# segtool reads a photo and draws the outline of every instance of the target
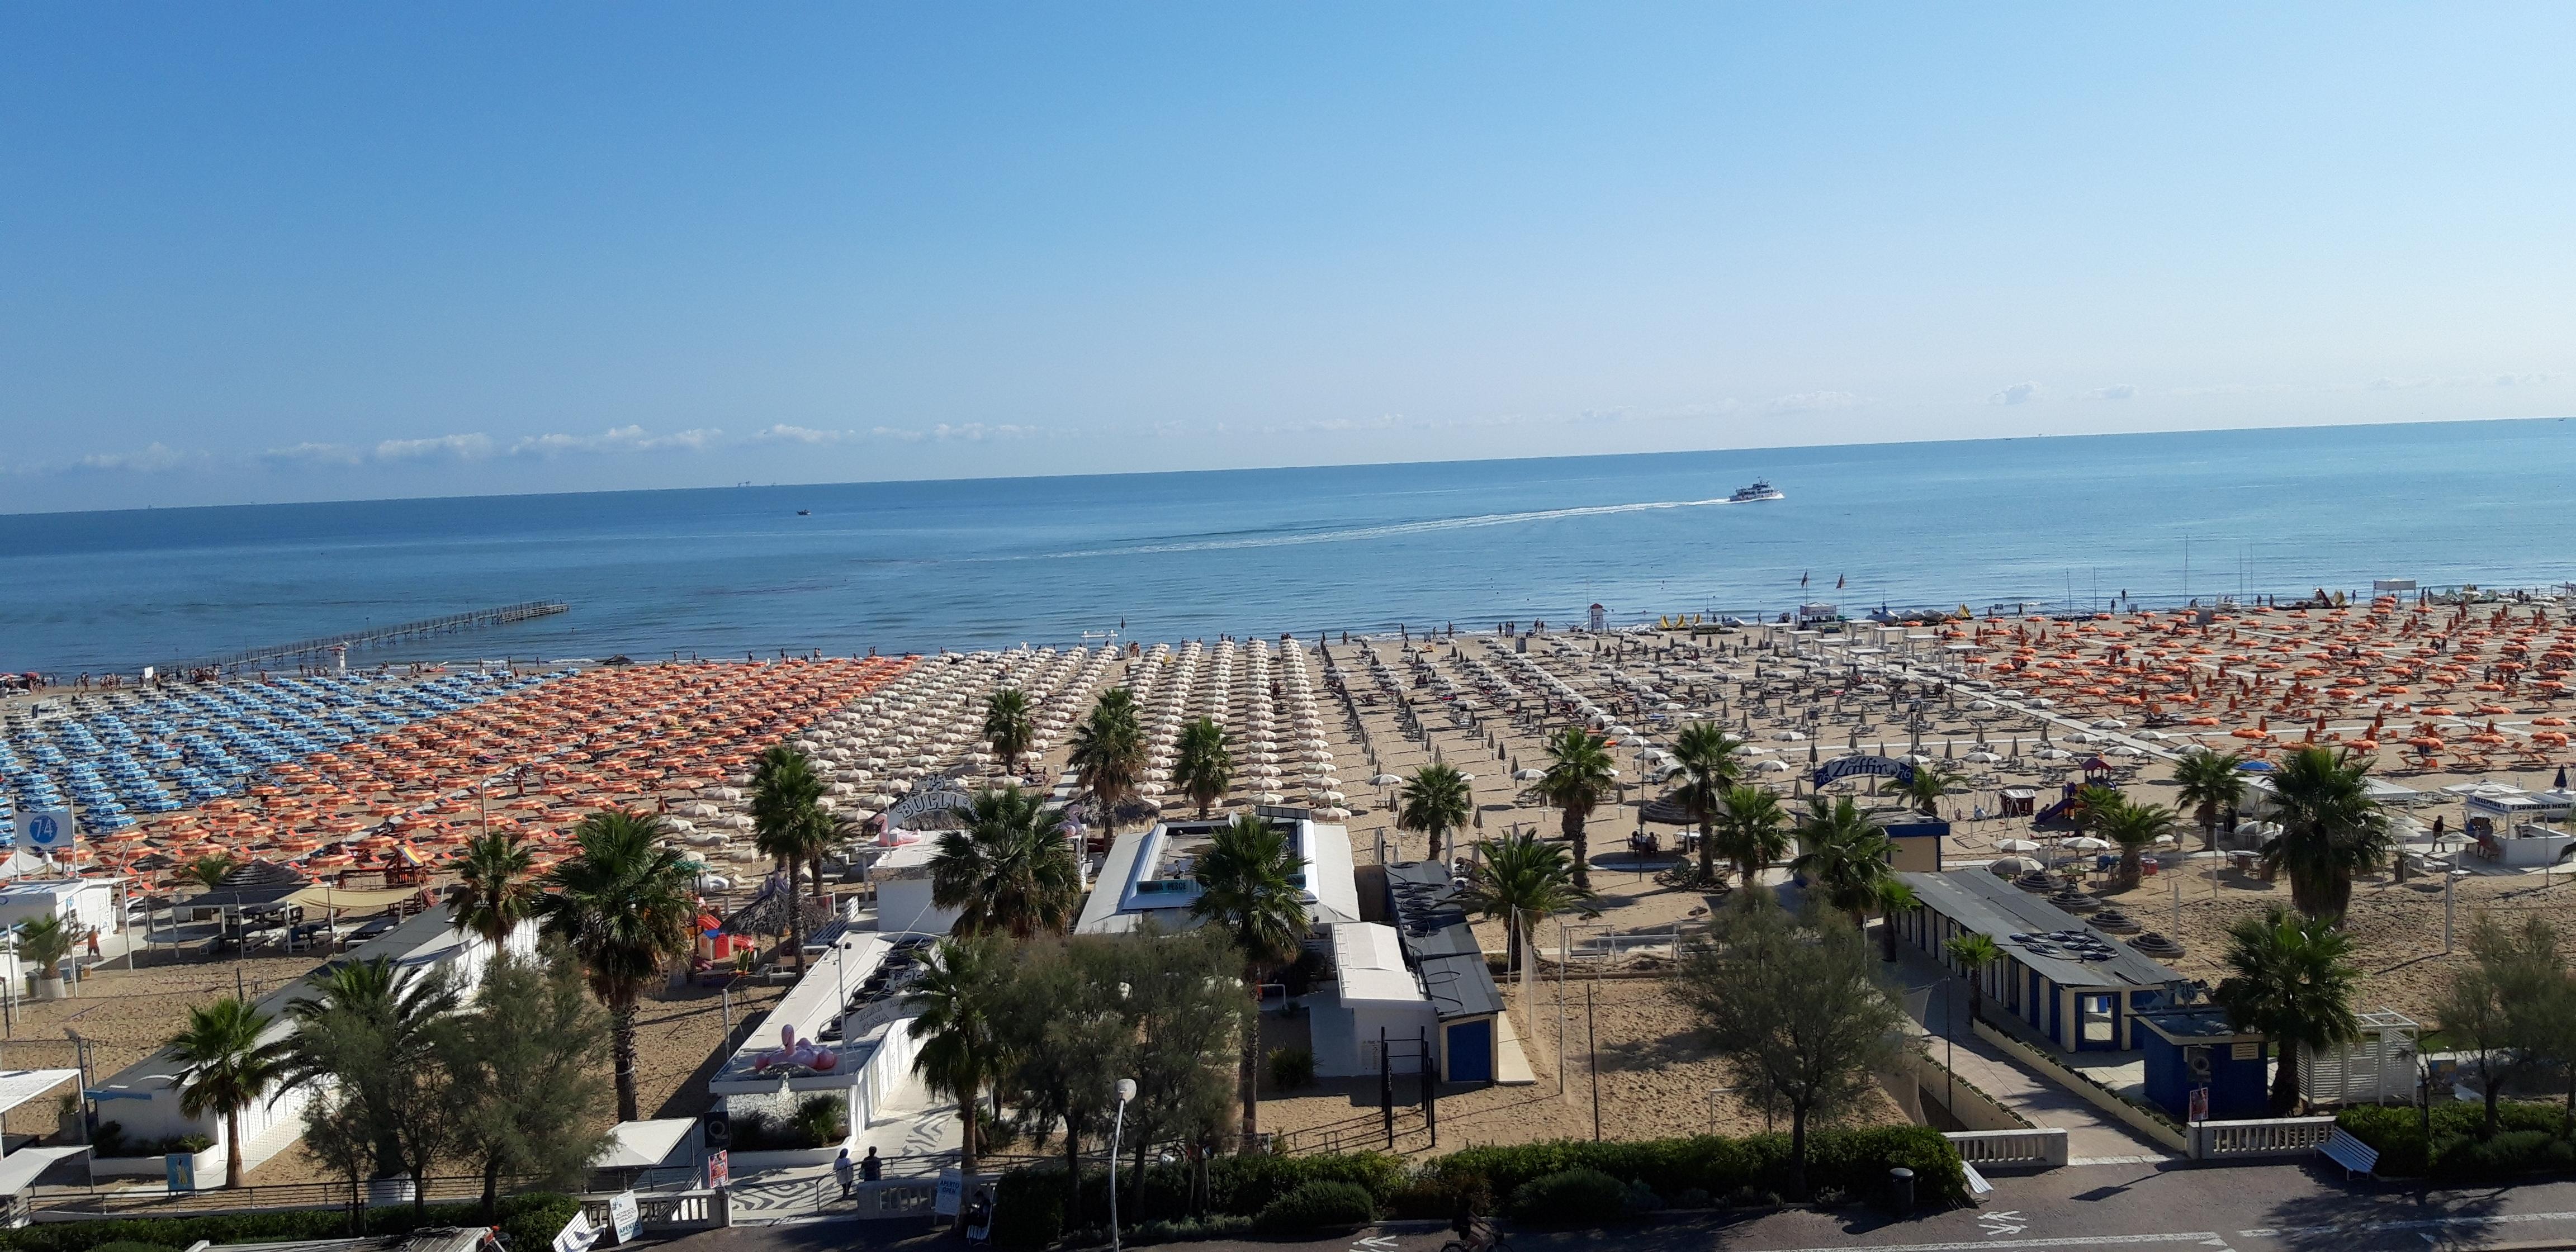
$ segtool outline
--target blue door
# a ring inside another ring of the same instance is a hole
[[[1490,1018],[1458,1023],[1446,1027],[1447,1070],[1445,1079],[1453,1083],[1493,1081],[1493,1023]]]

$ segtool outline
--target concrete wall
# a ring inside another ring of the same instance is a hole
[[[959,915],[957,910],[939,908],[932,903],[932,882],[926,877],[905,877],[876,882],[878,929],[885,933],[915,932],[944,935],[951,932]]]

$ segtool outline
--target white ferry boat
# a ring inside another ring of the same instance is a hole
[[[1757,479],[1753,484],[1737,489],[1730,498],[1730,502],[1739,503],[1776,500],[1785,498],[1783,493],[1764,480]]]

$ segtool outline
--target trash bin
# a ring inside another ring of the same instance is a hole
[[[1892,1212],[1900,1216],[1909,1214],[1915,1209],[1915,1174],[1910,1168],[1896,1167],[1889,1171],[1890,1205]]]

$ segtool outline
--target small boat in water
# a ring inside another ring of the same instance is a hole
[[[799,516],[811,516],[811,509],[798,509],[796,515]]]
[[[1753,484],[1737,489],[1729,499],[1730,502],[1737,503],[1778,500],[1785,498],[1783,493],[1764,480],[1757,479]]]

